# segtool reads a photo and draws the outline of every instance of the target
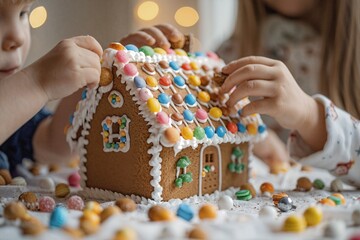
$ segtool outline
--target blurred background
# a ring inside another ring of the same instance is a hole
[[[26,64],[30,64],[53,48],[60,41],[66,38],[79,35],[90,35],[96,38],[105,49],[111,41],[117,41],[128,34],[142,28],[162,23],[169,23],[175,26],[184,33],[190,33],[194,34],[196,41],[196,50],[205,51],[215,51],[220,44],[231,35],[235,23],[237,0],[151,0],[153,1],[144,0],[36,0],[30,15],[30,20],[32,35],[32,46]],[[49,109],[54,110],[58,102],[54,101],[46,105]]]

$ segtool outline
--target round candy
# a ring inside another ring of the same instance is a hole
[[[327,222],[324,228],[324,237],[325,237],[333,239],[344,239],[344,236],[346,236],[346,225],[344,221],[340,220],[332,220],[328,222]]]
[[[153,95],[150,90],[146,88],[142,88],[139,92],[139,97],[140,101],[144,102],[148,102],[146,101],[154,96]]]
[[[184,88],[185,86],[185,81],[181,76],[177,76],[173,79],[175,86],[176,86],[180,88]]]
[[[173,61],[172,60],[169,64],[170,67],[175,71],[179,70],[180,68],[178,64],[176,63],[178,62]]]
[[[78,172],[77,170],[76,172],[75,172],[70,175],[69,174],[68,181],[69,185],[72,187],[80,187],[80,182],[81,178],[79,173]]]
[[[147,46],[143,46],[141,47],[140,47],[139,51],[144,53],[146,57],[147,56],[153,56],[155,53],[153,49],[151,47]]]
[[[121,50],[117,51],[117,52],[115,56],[117,60],[121,63],[126,64],[129,62],[129,57],[128,57],[126,52]]]
[[[202,140],[205,136],[205,132],[203,128],[199,126],[197,126],[194,130],[194,137],[198,140]]]
[[[157,47],[155,49],[154,47],[154,52],[158,54],[165,55],[166,55],[166,51],[164,49]]]
[[[276,208],[275,208],[271,206],[265,206],[261,208],[259,212],[259,216],[261,217],[270,218],[275,218],[277,216],[277,212]]]
[[[216,107],[212,107],[209,112],[209,114],[212,119],[217,121],[218,120],[219,120],[222,115],[222,112],[220,108]]]
[[[56,204],[54,199],[51,197],[47,196],[44,196],[39,199],[39,210],[42,212],[52,212],[54,209]]]
[[[319,224],[322,220],[323,216],[321,209],[317,207],[313,206],[310,206],[312,207],[308,207],[305,211],[304,214],[303,214],[308,226],[315,226]]]
[[[169,210],[161,206],[155,205],[150,208],[148,212],[148,216],[151,222],[152,221],[169,221],[174,220],[174,216],[173,213]]]
[[[67,209],[61,206],[57,206],[53,211],[52,213],[51,213],[49,226],[55,228],[62,228],[66,223],[68,218],[68,214]]]
[[[125,65],[123,69],[123,70],[125,74],[126,75],[131,76],[135,76],[138,72],[137,68],[133,63],[129,63]]]
[[[131,51],[138,52],[139,52],[139,50],[136,46],[132,44],[129,44],[125,46],[126,49]]]
[[[268,182],[265,182],[261,184],[260,189],[261,193],[263,193],[267,192],[272,193],[274,192],[274,188],[272,184]]]
[[[282,192],[281,193],[273,194],[272,198],[275,206],[277,206],[278,203],[280,199],[282,199],[284,197],[288,197],[288,195],[286,193]]]
[[[229,132],[230,132],[234,134],[238,131],[236,124],[232,122],[228,122],[226,126]]]
[[[202,123],[206,122],[206,121],[208,117],[208,116],[207,112],[203,109],[197,109],[196,113],[195,114],[196,118]]]
[[[205,133],[207,137],[207,138],[211,139],[214,135],[215,133],[214,128],[210,126],[206,126],[204,129]]]
[[[219,137],[223,138],[225,136],[226,132],[226,131],[225,127],[221,126],[218,126],[216,130],[216,133]]]
[[[10,220],[23,219],[25,218],[27,214],[27,210],[24,204],[20,202],[14,202],[7,203],[4,208],[3,215],[5,218],[6,219]]]
[[[286,212],[289,211],[294,208],[292,199],[288,197],[284,197],[280,199],[277,205],[277,206],[282,212]]]
[[[191,67],[189,63],[183,63],[181,67],[182,69],[186,71],[190,71],[191,69]]]
[[[121,43],[117,42],[111,42],[108,47],[111,48],[115,49],[116,50],[124,50],[125,48]]]
[[[146,83],[144,79],[140,76],[136,76],[134,79],[134,83],[137,89],[138,88],[142,88],[146,87]]]
[[[305,230],[306,226],[306,222],[303,216],[301,216],[291,215],[287,217],[283,225],[283,231],[288,232],[301,232]]]
[[[136,210],[137,206],[136,204],[132,199],[128,198],[120,198],[116,200],[115,205],[119,207],[123,212],[132,212]]]
[[[243,126],[243,124],[239,122],[238,124],[237,122],[237,127],[239,132],[241,133],[245,133],[246,132],[246,128],[244,124]]]
[[[186,140],[191,140],[193,137],[193,131],[188,127],[186,126],[181,129],[181,133],[182,137]]]
[[[112,81],[113,80],[113,76],[111,70],[107,68],[103,67],[101,69],[100,81],[99,84],[101,86],[105,86],[109,85]]]
[[[180,133],[177,129],[173,127],[171,127],[167,128],[164,132],[164,136],[165,138],[169,143],[174,144],[178,141],[180,137]]]
[[[352,214],[352,220],[355,226],[360,226],[360,208],[358,208],[354,210]]]
[[[191,69],[195,71],[200,69],[197,63],[195,62],[190,62],[190,65]]]
[[[335,179],[331,182],[330,186],[332,191],[335,192],[339,192],[343,191],[343,184],[341,180],[339,179]]]
[[[103,209],[99,203],[95,201],[89,201],[85,204],[84,211],[86,210],[91,211],[98,215],[99,214],[100,214]]]
[[[343,205],[346,204],[346,201],[344,197],[341,193],[333,193],[332,196],[339,198],[341,200],[341,204]]]
[[[120,214],[121,212],[120,208],[116,206],[110,206],[106,208],[101,212],[100,217],[100,219],[101,223],[108,219],[110,217],[117,214]]]
[[[40,179],[39,180],[38,184],[41,189],[49,190],[50,191],[54,191],[55,187],[55,183],[53,179],[48,177],[44,177]]]
[[[192,75],[188,77],[188,81],[190,85],[190,86],[197,87],[201,85],[201,83],[200,78],[196,75]]]
[[[36,194],[32,192],[23,192],[18,198],[18,200],[24,204],[29,210],[36,211],[38,208],[38,199]]]
[[[159,84],[165,88],[168,88],[171,84],[172,83],[169,77],[167,76],[162,76],[161,78],[160,76],[159,83]]]
[[[210,51],[206,53],[206,56],[213,59],[218,60],[219,58],[216,53],[215,53],[211,51]]]
[[[160,112],[161,110],[161,106],[159,102],[156,98],[149,98],[147,101],[147,105],[150,111],[150,112],[155,113]]]
[[[156,88],[158,85],[158,83],[155,77],[151,76],[147,76],[146,79],[146,83],[149,87],[154,88]]]
[[[82,198],[80,196],[74,195],[75,196],[71,196],[67,201],[67,207],[70,209],[77,210],[81,211],[84,207],[84,202]]]
[[[219,209],[224,210],[231,210],[233,206],[233,200],[230,196],[226,195],[221,196],[218,200],[218,205]]]
[[[158,102],[159,100],[160,104],[164,105],[168,105],[170,101],[170,97],[165,93],[160,93],[158,97]]]
[[[70,195],[70,189],[68,185],[64,183],[60,183],[56,185],[55,192],[55,196],[59,198],[63,198],[67,196],[69,193]]]
[[[182,49],[178,48],[174,50],[175,54],[181,56],[187,56],[187,53]]]
[[[176,93],[172,95],[172,101],[177,105],[182,105],[183,101],[183,100],[182,96],[178,93]]]
[[[248,134],[253,135],[257,134],[257,128],[255,124],[251,123],[249,123],[246,127],[246,128],[248,132]]]
[[[194,118],[194,116],[192,112],[188,109],[185,109],[183,112],[184,119],[188,122],[192,122]]]
[[[198,93],[198,100],[203,103],[208,103],[210,101],[210,97],[209,93],[205,91],[202,91]]]
[[[194,95],[192,94],[187,94],[184,99],[185,102],[188,106],[193,107],[195,106],[197,102],[196,103],[196,99]]]
[[[199,213],[198,214],[200,219],[215,219],[217,216],[217,210],[215,206],[211,204],[205,204],[199,209]]]
[[[156,119],[158,123],[163,124],[168,124],[169,122],[169,118],[167,114],[168,113],[166,113],[162,111],[160,113],[159,111],[156,115]]]
[[[191,220],[194,216],[194,212],[193,208],[190,205],[183,203],[181,204],[180,204],[177,210],[176,215],[181,218],[187,221],[191,221]]]
[[[204,230],[199,227],[194,227],[196,228],[191,229],[190,232],[189,232],[187,237],[190,239],[194,239],[203,240],[209,239],[208,236],[208,235]]]
[[[313,187],[316,189],[324,189],[325,185],[325,183],[320,179],[315,179],[313,182]]]
[[[312,187],[312,183],[310,179],[306,177],[300,177],[297,181],[296,189],[299,191],[310,191]]]
[[[236,199],[239,200],[248,201],[248,200],[252,199],[252,196],[250,191],[246,189],[242,190],[240,190],[235,193]]]
[[[328,198],[324,198],[320,200],[319,203],[323,205],[332,206],[336,206],[335,202],[332,200]]]
[[[335,204],[336,205],[341,205],[341,199],[337,197],[333,196],[329,196],[328,199],[332,200]]]

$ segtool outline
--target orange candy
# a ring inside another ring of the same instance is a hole
[[[215,219],[217,216],[217,210],[215,206],[211,204],[204,204],[199,210],[199,218],[202,219]]]
[[[115,42],[113,42],[109,44],[109,48],[112,48],[116,50],[124,50],[125,48],[121,43]]]
[[[343,205],[346,204],[346,201],[344,197],[341,193],[333,193],[332,196],[334,196],[340,199],[341,200],[341,204]]]
[[[284,197],[288,197],[288,195],[286,193],[282,192],[281,193],[273,194],[273,198],[272,196],[274,204],[276,207],[280,199],[282,199]]]
[[[263,193],[267,192],[272,193],[274,192],[274,188],[272,184],[268,182],[265,182],[261,184],[260,189],[261,193]]]
[[[336,206],[335,202],[328,198],[324,198],[320,200],[319,203],[324,205],[331,206]]]

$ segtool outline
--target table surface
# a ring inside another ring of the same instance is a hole
[[[293,201],[296,209],[286,213],[279,212],[276,218],[268,219],[257,216],[259,211],[265,205],[273,206],[272,198],[259,195],[249,201],[242,201],[234,200],[234,207],[230,210],[219,210],[217,219],[210,221],[201,221],[196,217],[190,222],[180,219],[170,222],[148,222],[147,211],[149,204],[139,204],[136,212],[113,216],[102,224],[100,231],[84,239],[111,239],[115,232],[124,227],[129,227],[135,230],[139,239],[185,239],[186,232],[197,225],[207,232],[209,239],[324,239],[323,234],[324,228],[328,222],[334,219],[344,221],[347,227],[344,233],[344,240],[355,234],[360,234],[360,227],[355,227],[352,222],[351,215],[354,209],[360,209],[360,191],[345,185],[345,189],[342,193],[347,201],[346,205],[340,205],[335,207],[319,206],[323,210],[324,220],[319,226],[307,228],[303,233],[285,233],[280,230],[285,219],[291,214],[302,214],[306,208],[317,203],[320,199],[328,197],[332,194],[329,187],[330,183],[334,178],[326,171],[315,169],[305,172],[298,166],[290,169],[287,173],[276,175],[270,175],[266,166],[255,158],[252,162],[252,175],[251,182],[257,190],[263,182],[270,182],[274,185],[276,192],[285,191]],[[22,191],[35,191],[39,196],[46,195],[53,196],[53,194],[42,190],[35,186],[29,186],[25,188],[2,186],[0,190],[0,205],[2,206],[8,202],[16,199]],[[305,176],[311,179],[320,178],[326,183],[326,188],[322,190],[313,190],[309,192],[300,192],[294,191],[297,180],[300,176]],[[22,236],[20,230],[17,226],[6,224],[0,216],[0,239],[28,239]],[[217,205],[217,199],[224,194],[234,197],[234,192],[238,189],[229,189],[229,190],[199,199],[187,202],[196,210],[206,201]],[[35,239],[71,239],[66,233],[57,229],[50,229]],[[65,169],[55,174],[48,174],[57,182],[63,182],[74,169]],[[78,219],[81,215],[81,211],[70,210],[67,225],[73,227],[77,227]],[[40,219],[44,224],[48,225],[50,213],[29,212],[34,216]],[[161,204],[175,212],[181,200]],[[104,207],[111,205],[114,202],[101,202]],[[65,201],[56,198],[57,202]]]

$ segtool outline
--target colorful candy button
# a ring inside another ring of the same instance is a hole
[[[150,98],[154,97],[153,96],[153,95],[150,90],[146,88],[141,88],[143,89],[140,89],[139,93],[139,97],[140,101],[145,102]]]
[[[131,51],[138,52],[139,52],[139,50],[136,46],[132,44],[129,44],[125,46],[126,49]]]
[[[266,126],[264,125],[259,125],[258,128],[258,133],[262,134],[263,133],[266,131]]]
[[[177,129],[173,127],[171,127],[167,128],[164,132],[164,136],[165,138],[169,143],[174,144],[178,141],[180,137],[180,133]]]
[[[129,62],[129,57],[128,57],[126,52],[122,50],[121,50],[117,51],[117,52],[115,56],[117,60],[121,63],[126,64]]]
[[[183,63],[181,67],[182,69],[186,71],[190,71],[191,69],[191,67],[189,63]]]
[[[150,57],[154,55],[155,52],[154,52],[153,48],[152,48],[148,46],[144,46],[140,47],[139,51],[144,53],[146,57],[147,56],[151,56]]]
[[[194,216],[194,212],[193,208],[190,205],[183,203],[181,204],[180,204],[177,210],[177,211],[176,215],[181,218],[187,221],[191,221],[192,220]]]
[[[205,131],[202,127],[198,126],[194,129],[194,137],[198,140],[202,140],[205,136]]]
[[[219,137],[223,138],[225,136],[226,132],[226,131],[225,127],[221,126],[218,126],[216,129],[216,133]]]
[[[208,116],[207,112],[203,109],[197,109],[196,113],[195,114],[196,118],[202,123],[206,122],[206,121],[208,117]]]
[[[170,102],[170,97],[165,93],[160,93],[158,97],[158,101],[159,101],[161,105],[168,107]]]
[[[121,43],[115,42],[111,42],[108,47],[116,50],[124,50],[125,48]]]
[[[158,87],[158,83],[155,77],[151,76],[147,76],[146,79],[146,84],[150,87],[156,89]]]
[[[171,81],[169,77],[167,76],[162,76],[161,78],[160,76],[159,83],[162,87],[167,88],[171,85]]]
[[[191,62],[190,65],[191,69],[195,71],[200,69],[197,63],[195,62]]]
[[[187,127],[183,127],[181,130],[181,133],[182,137],[186,140],[191,140],[193,137],[193,131],[190,129],[192,128],[190,128],[186,126]]]
[[[243,124],[239,122],[239,123],[236,124],[239,132],[241,133],[245,133],[246,132],[246,128],[244,124],[243,126]]]
[[[198,99],[200,102],[205,104],[209,102],[210,101],[210,97],[209,93],[205,91],[202,91],[198,93]]]
[[[250,191],[246,189],[242,190],[240,190],[235,193],[236,199],[239,200],[248,201],[248,200],[252,199],[252,196]]]
[[[165,50],[161,48],[157,47],[155,49],[154,47],[154,52],[161,55],[166,55],[167,54]]]
[[[192,121],[193,123],[194,116],[192,112],[190,110],[186,109],[187,110],[184,110],[183,114],[184,118],[186,121],[191,123]]]
[[[181,56],[187,56],[187,53],[182,49],[176,49],[174,50],[176,55]]]
[[[200,219],[215,219],[217,216],[217,210],[215,206],[211,204],[205,204],[199,209],[199,213],[198,214]]]
[[[149,98],[147,101],[147,105],[150,111],[150,112],[155,113],[160,112],[161,110],[161,106],[158,100],[154,98]]]
[[[172,95],[172,100],[175,104],[179,106],[180,105],[182,105],[183,101],[183,100],[182,96],[178,93]]]
[[[308,207],[303,214],[303,215],[308,226],[315,226],[322,222],[323,216],[323,214],[321,209],[317,207],[313,206],[309,207]]]
[[[217,56],[218,55],[213,52],[210,51],[205,54],[210,58],[217,60],[220,58]]]
[[[196,102],[197,104],[195,96],[192,94],[187,94],[184,99],[185,103],[189,106],[192,107],[196,106]]]
[[[138,88],[142,88],[146,87],[146,83],[144,79],[140,76],[136,76],[134,79],[134,83],[137,89]]]
[[[207,137],[207,138],[211,139],[214,135],[215,133],[214,128],[210,126],[206,126],[204,129],[205,133]]]
[[[190,86],[195,87],[197,87],[201,85],[201,83],[200,78],[196,75],[192,75],[188,77],[188,79]]]
[[[123,69],[123,70],[125,74],[126,75],[131,76],[135,76],[138,72],[137,68],[133,63],[129,63],[125,65]]]
[[[169,122],[169,117],[166,112],[160,111],[162,112],[158,112],[156,115],[156,119],[158,123],[163,124],[168,124]]]
[[[232,122],[228,122],[226,126],[229,132],[230,132],[234,134],[238,131],[236,124]]]
[[[143,64],[142,69],[146,74],[151,75],[155,75],[155,67],[150,63],[147,62]]]
[[[222,115],[222,112],[220,108],[216,107],[212,107],[209,112],[210,117],[214,120],[217,121],[219,120]]]
[[[181,76],[178,76],[174,77],[174,82],[175,86],[177,86],[179,88],[184,88],[185,86],[185,81]]]
[[[169,63],[169,65],[174,71],[178,71],[180,68],[178,64],[176,63],[178,62],[172,61]]]
[[[257,133],[257,128],[255,124],[251,123],[249,123],[246,127],[248,134],[252,135],[256,135]]]
[[[301,232],[305,230],[306,226],[306,222],[304,217],[303,216],[291,215],[287,217],[283,225],[283,231],[288,232]]]

